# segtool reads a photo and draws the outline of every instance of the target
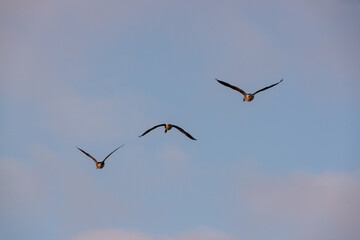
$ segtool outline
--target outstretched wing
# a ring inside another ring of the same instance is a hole
[[[142,137],[143,136],[154,129],[161,126],[165,126],[165,124],[160,124],[158,125],[157,125],[147,130],[141,135],[138,137]]]
[[[83,150],[76,146],[79,150],[92,159],[93,159],[96,164],[98,163],[96,159],[89,154]]]
[[[114,150],[108,155],[107,155],[103,161],[104,163],[105,161],[109,156],[120,148],[124,146],[126,144],[124,144]]]
[[[243,90],[235,86],[234,86],[222,81],[215,78],[218,82],[225,86],[229,87],[235,90],[240,92],[241,93],[245,96],[246,94]]]
[[[187,132],[181,128],[175,125],[171,125],[176,128],[181,132],[191,139],[193,140],[197,140],[193,137]]]
[[[252,94],[254,95],[262,91],[266,90],[275,86],[284,80],[282,78],[280,81],[276,83],[264,88],[259,90]]]

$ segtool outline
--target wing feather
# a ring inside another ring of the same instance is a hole
[[[284,80],[282,78],[280,81],[276,83],[264,88],[259,90],[252,94],[254,95],[262,91],[266,90],[275,86]]]
[[[181,128],[175,125],[171,125],[176,128],[181,132],[191,139],[193,140],[197,140],[193,137],[187,132]]]
[[[79,150],[92,159],[93,159],[96,164],[98,163],[97,160],[88,153],[76,146]]]
[[[216,79],[219,83],[223,85],[233,89],[240,92],[241,93],[245,96],[246,94],[243,90],[235,86],[229,84],[220,80]]]
[[[124,144],[120,146],[114,150],[108,155],[107,155],[103,161],[104,163],[106,159],[112,154],[120,148],[124,146],[126,144]]]
[[[147,130],[141,135],[138,137],[141,137],[145,135],[149,132],[153,130],[158,127],[163,126],[165,126],[165,124],[160,124],[158,125],[157,125]]]

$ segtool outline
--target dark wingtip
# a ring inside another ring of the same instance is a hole
[[[197,139],[191,136],[189,138],[196,141]]]

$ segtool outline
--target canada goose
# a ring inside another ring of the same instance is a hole
[[[165,133],[173,127],[177,129],[188,137],[193,140],[197,140],[195,138],[191,136],[191,135],[181,128],[175,125],[171,124],[160,124],[158,125],[157,125],[147,130],[141,135],[138,137],[142,137],[143,136],[154,129],[158,127],[163,126],[165,127]]]
[[[238,91],[244,95],[243,102],[246,101],[250,102],[251,101],[254,99],[255,94],[259,93],[260,92],[268,89],[275,86],[276,85],[283,81],[283,79],[282,79],[278,82],[269,86],[259,90],[254,93],[247,93],[245,92],[241,89],[235,86],[234,86],[222,81],[215,78],[218,82],[225,86],[226,86]]]
[[[105,158],[102,162],[99,162],[93,157],[88,153],[76,146],[79,150],[92,159],[93,159],[96,164],[97,169],[101,169],[103,168],[105,164],[105,160],[113,153],[117,150],[125,145],[124,143],[123,145],[122,145],[114,150],[108,155]]]

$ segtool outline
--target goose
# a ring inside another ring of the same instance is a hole
[[[284,80],[282,79],[276,83],[266,87],[259,90],[254,93],[247,93],[241,89],[235,86],[234,86],[222,81],[215,78],[219,83],[223,85],[231,88],[238,91],[244,95],[243,102],[246,101],[250,102],[251,101],[254,99],[255,94],[256,94],[262,91],[266,90],[275,86]]]
[[[96,168],[98,169],[102,169],[104,167],[105,163],[105,161],[109,156],[120,148],[124,146],[126,144],[124,144],[114,150],[108,155],[105,158],[102,162],[99,162],[93,157],[88,153],[76,146],[79,150],[92,159],[93,159],[96,164]]]
[[[164,126],[165,128],[165,133],[173,127],[177,129],[188,137],[193,140],[197,140],[193,137],[187,132],[181,128],[173,124],[168,124],[168,123],[166,124],[160,124],[153,127],[147,130],[141,135],[138,137],[141,137],[148,133],[149,132],[161,126]]]

